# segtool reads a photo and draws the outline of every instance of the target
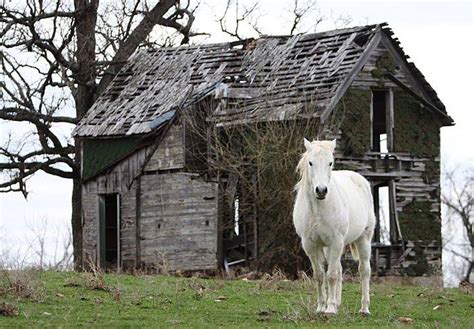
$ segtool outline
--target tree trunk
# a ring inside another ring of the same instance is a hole
[[[74,271],[80,271],[84,269],[83,249],[82,240],[83,242],[82,221],[82,209],[81,186],[81,180],[78,178],[73,179],[72,202],[72,216],[71,221],[72,231],[73,245],[74,267]]]
[[[471,283],[474,283],[472,280],[471,282],[471,274],[474,269],[474,258],[471,258],[471,260],[469,264],[469,267],[465,276],[463,280],[461,280],[467,282]],[[474,252],[474,248],[471,250],[473,250],[472,254],[473,254],[471,257],[474,257]]]
[[[96,91],[96,80],[95,51],[96,41],[95,32],[97,17],[98,0],[74,0],[75,8],[77,13],[75,18],[76,26],[77,49],[76,53],[77,63],[77,77],[78,85],[74,95],[76,110],[76,115],[79,119],[83,117],[93,104]],[[75,269],[80,271],[84,266],[83,254],[82,209],[81,186],[81,174],[79,169],[77,169],[76,178],[73,179],[72,208],[72,227]],[[80,143],[76,138],[75,143],[75,161],[80,169],[81,151]]]

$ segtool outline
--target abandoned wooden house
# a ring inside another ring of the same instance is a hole
[[[375,265],[380,273],[393,272],[421,275],[428,271],[426,264],[439,261],[441,234],[440,199],[440,127],[454,125],[437,94],[405,53],[387,24],[379,24],[304,35],[267,37],[236,42],[138,50],[127,63],[75,129],[74,134],[81,144],[82,154],[83,245],[84,257],[105,267],[121,269],[136,268],[178,270],[212,270],[243,263],[267,268],[289,264],[295,269],[304,265],[293,260],[300,258],[299,242],[292,229],[291,214],[295,166],[303,147],[302,138],[338,138],[337,168],[347,168],[361,172],[372,184],[378,222],[373,244]],[[280,156],[271,156],[264,162],[240,152],[241,176],[223,165],[217,166],[225,155],[213,149],[224,130],[229,150],[242,148],[242,131],[251,131],[246,143],[257,143],[273,124],[282,128],[274,135],[276,148],[283,153],[292,142],[291,161],[283,162]],[[266,189],[274,202],[262,206],[258,194]],[[247,177],[250,184],[244,184],[242,177]],[[284,168],[278,174],[272,168]]]

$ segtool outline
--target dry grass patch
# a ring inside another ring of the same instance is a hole
[[[8,303],[2,302],[0,302],[0,315],[3,316],[18,316],[19,312],[17,307],[14,305]]]
[[[43,285],[40,279],[40,272],[33,270],[25,270],[21,271],[15,270],[1,270],[0,275],[0,294],[5,295],[12,295],[21,298],[28,298],[36,301],[40,301],[44,299],[46,293]]]

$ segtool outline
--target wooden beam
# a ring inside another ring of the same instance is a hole
[[[136,206],[135,211],[136,209],[135,218],[135,223],[136,237],[135,235],[136,241],[136,264],[135,268],[137,269],[141,268],[141,231],[140,227],[141,223],[140,224],[141,208],[141,176],[138,176],[136,180],[135,179],[136,185]]]
[[[386,122],[387,144],[387,148],[389,152],[393,152],[394,140],[393,141],[394,133],[394,109],[393,90],[390,88],[385,94],[386,117]]]

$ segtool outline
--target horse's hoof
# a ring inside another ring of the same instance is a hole
[[[360,310],[359,313],[360,315],[365,316],[369,316],[370,314],[371,313],[367,310]]]
[[[324,313],[325,315],[329,315],[330,316],[335,315],[337,312],[337,308],[336,308],[332,305],[331,305],[327,307]]]

